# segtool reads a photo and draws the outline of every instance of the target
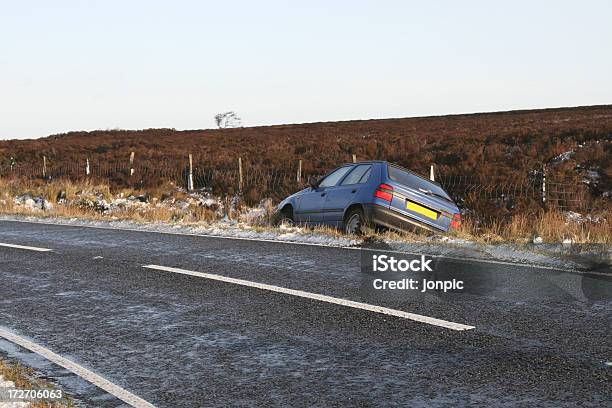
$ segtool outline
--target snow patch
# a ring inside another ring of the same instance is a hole
[[[24,207],[28,209],[28,210],[39,211],[49,210],[53,208],[53,205],[48,201],[41,197],[34,197],[29,194],[23,194],[15,197],[13,201],[15,205]]]
[[[552,159],[553,162],[560,162],[565,161],[569,159],[574,155],[574,151],[571,150],[560,154]]]

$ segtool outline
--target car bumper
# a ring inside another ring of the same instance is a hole
[[[383,207],[379,205],[370,205],[365,207],[365,214],[370,224],[377,225],[401,231],[408,231],[413,230],[415,226],[434,232],[446,232],[445,230],[431,226],[410,218],[391,209]]]

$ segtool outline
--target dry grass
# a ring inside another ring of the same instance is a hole
[[[74,183],[70,181],[58,180],[48,182],[38,181],[8,181],[0,178],[0,213],[44,217],[79,218],[90,220],[126,220],[144,223],[150,222],[167,223],[181,222],[186,224],[209,223],[219,219],[219,213],[209,208],[190,203],[186,208],[180,209],[159,205],[160,202],[186,201],[189,197],[170,183],[146,190],[123,189],[116,191],[111,191],[108,185],[89,181]],[[512,242],[519,243],[531,242],[536,237],[541,237],[544,242],[555,243],[569,240],[574,243],[597,243],[608,244],[612,243],[612,225],[609,213],[602,214],[597,221],[584,221],[568,220],[563,213],[554,211],[541,211],[533,214],[517,214],[506,220],[492,219],[486,222],[477,222],[469,216],[465,218],[460,229],[451,233],[455,236],[477,242],[490,243]],[[224,214],[231,219],[238,219],[253,227],[263,229],[269,228],[279,221],[272,200],[266,200],[263,204],[263,212],[252,216],[247,213],[240,214],[230,197],[225,197],[224,207],[228,209]],[[79,205],[79,200],[93,199],[100,197],[108,201],[117,195],[125,197],[145,195],[149,201],[148,205],[140,207],[134,206],[114,210],[110,213],[104,213],[85,204]],[[29,209],[22,205],[15,205],[13,198],[22,194],[29,194],[34,197],[43,197],[53,204],[53,208],[48,210]],[[414,242],[426,239],[431,233],[424,231],[401,233],[387,231],[375,236],[380,239],[402,240]],[[328,228],[316,227],[315,231],[335,236],[342,235],[338,230]],[[57,204],[60,193],[68,201],[76,204]]]
[[[162,200],[172,199],[177,200],[186,200],[189,196],[170,185],[164,185],[154,189],[141,190],[127,189],[121,189],[117,191],[111,191],[108,185],[89,181],[75,183],[68,180],[56,180],[48,182],[39,181],[9,180],[0,178],[0,213],[18,215],[34,215],[40,217],[80,218],[90,220],[128,220],[138,222],[193,222],[212,221],[218,219],[216,212],[208,208],[192,204],[185,209],[174,209],[163,206],[155,205]],[[115,196],[125,197],[132,196],[145,196],[150,201],[149,205],[141,207],[128,207],[106,214],[88,205],[88,200],[93,201],[98,198],[110,201]],[[15,204],[13,197],[28,194],[33,197],[41,197],[53,204],[53,208],[46,210],[33,209],[20,205]],[[59,203],[61,197],[72,204]]]
[[[14,362],[9,362],[1,358],[0,359],[0,374],[5,380],[12,381],[18,389],[47,389],[54,388],[54,385],[35,377],[35,373],[33,369]],[[69,396],[65,402],[50,402],[38,401],[30,404],[30,408],[70,408],[75,406],[74,403]]]
[[[64,191],[66,200],[75,200],[77,196],[84,197],[93,197],[100,194],[104,199],[110,199],[112,195],[108,185],[103,183],[97,183],[91,180],[85,180],[77,183],[67,180],[56,180],[52,181],[21,179],[6,179],[0,178],[0,192],[7,196],[15,196],[23,194],[29,194],[33,196],[42,197],[52,203],[57,203],[60,192]]]
[[[478,224],[469,218],[464,221],[460,229],[453,233],[457,236],[481,242],[493,243],[498,242],[514,242],[521,243],[530,242],[536,237],[541,237],[543,242],[556,243],[567,241],[579,244],[591,243],[608,244],[612,243],[612,225],[609,216],[601,217],[596,221],[579,221],[567,219],[563,213],[555,211],[542,211],[531,215],[521,214],[515,215],[507,221],[493,220],[485,224]]]
[[[53,209],[44,211],[30,209],[20,205],[16,205],[12,202],[8,202],[0,207],[0,213],[14,215],[36,216],[43,218],[77,218],[95,221],[103,220],[122,221],[133,221],[139,223],[155,222],[162,223],[180,222],[186,223],[210,222],[218,219],[217,214],[207,208],[192,206],[185,210],[178,210],[161,207],[139,208],[127,208],[119,211],[115,211],[111,214],[104,214],[92,209],[75,205],[56,205]]]

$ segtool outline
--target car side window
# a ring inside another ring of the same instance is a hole
[[[359,181],[359,184],[366,183],[369,179],[371,173],[372,167],[371,165],[366,172],[363,175]]]
[[[324,178],[318,185],[320,187],[328,187],[335,186],[338,182],[347,172],[353,168],[353,166],[345,166],[336,170]]]
[[[359,184],[367,181],[368,176],[372,166],[367,164],[362,165],[358,165],[354,167],[354,168],[342,182],[341,185],[348,185]]]

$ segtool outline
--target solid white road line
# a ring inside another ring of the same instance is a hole
[[[0,243],[0,247],[4,247],[20,249],[41,252],[48,252],[53,250],[51,249],[41,248],[28,246],[16,245],[17,244]]]
[[[443,320],[426,316],[369,304],[308,292],[239,279],[227,277],[219,275],[193,271],[177,268],[154,265],[143,265],[144,268],[188,275],[229,283],[261,289],[325,302],[350,307],[402,318],[459,331],[473,329],[476,327]]]
[[[40,355],[50,361],[70,371],[114,396],[128,404],[134,407],[141,408],[155,408],[155,406],[135,395],[116,385],[87,369],[43,347],[0,327],[0,336],[22,347]]]

